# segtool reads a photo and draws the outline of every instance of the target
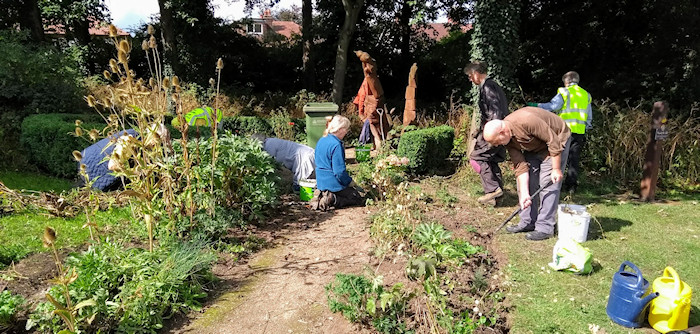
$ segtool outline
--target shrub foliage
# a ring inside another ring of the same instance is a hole
[[[42,114],[27,117],[22,123],[22,133],[20,139],[21,144],[25,147],[28,152],[29,160],[41,169],[53,175],[63,177],[73,177],[77,174],[78,166],[72,156],[71,152],[77,149],[81,150],[93,143],[87,139],[70,135],[76,129],[75,120],[83,120],[82,126],[88,129],[102,129],[106,126],[97,115],[91,114]]]
[[[438,127],[423,129],[405,133],[401,138],[397,153],[399,156],[408,157],[410,161],[409,166],[410,171],[417,173],[425,173],[432,169],[436,169],[443,165],[446,158],[448,158],[453,147],[454,133],[454,128],[447,126],[440,126]]]

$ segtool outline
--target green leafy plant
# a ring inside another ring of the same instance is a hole
[[[362,275],[351,275],[337,273],[334,282],[329,283],[325,288],[327,293],[329,306],[332,312],[341,312],[348,320],[366,325],[371,323],[380,333],[410,333],[402,319],[405,315],[406,307],[409,300],[414,297],[414,294],[405,292],[401,283],[397,283],[387,290],[382,284],[382,277],[378,276],[372,280]]]
[[[462,239],[453,239],[450,231],[445,230],[442,225],[435,223],[424,223],[417,226],[412,237],[415,242],[422,248],[428,251],[427,255],[435,257],[439,263],[446,261],[461,260],[482,251],[481,247],[474,246]]]
[[[414,257],[409,259],[407,263],[406,271],[406,275],[409,279],[413,280],[422,279],[424,280],[436,274],[436,268],[437,264],[435,260],[430,258],[424,257]]]
[[[295,128],[295,122],[291,119],[290,115],[286,111],[282,109],[283,110],[272,111],[270,114],[269,122],[273,130],[275,137],[281,139],[293,141],[296,139]]]
[[[436,196],[443,204],[447,206],[451,206],[456,203],[458,202],[458,198],[451,194],[448,190],[443,187],[436,191]]]
[[[219,140],[218,146],[219,152],[216,166],[212,169],[211,160],[211,140],[202,140],[199,144],[190,142],[190,151],[199,150],[201,155],[199,160],[192,166],[193,176],[193,187],[195,195],[199,202],[204,203],[208,200],[209,196],[213,196],[216,204],[226,208],[238,211],[245,217],[257,217],[262,215],[264,210],[276,203],[279,192],[277,185],[277,176],[275,170],[276,163],[262,148],[260,143],[250,138],[235,136],[227,132]],[[209,191],[208,187],[213,180],[215,186],[213,191]],[[214,179],[210,179],[213,171]]]
[[[198,310],[202,307],[199,301],[206,295],[201,286],[212,279],[210,269],[215,257],[212,253],[206,250],[206,244],[200,240],[189,242],[179,242],[158,248],[151,253],[139,248],[124,249],[122,244],[107,242],[90,247],[85,253],[67,258],[66,264],[75,275],[75,279],[67,285],[69,294],[64,294],[62,286],[53,286],[46,297],[51,296],[54,302],[38,304],[27,323],[27,329],[35,329],[41,332],[56,332],[62,328],[61,324],[55,320],[54,313],[61,312],[60,305],[65,305],[69,298],[79,300],[87,300],[73,313],[75,330],[91,332],[115,332],[149,333],[161,328],[164,318],[181,310]]]
[[[6,290],[7,291],[0,292],[0,331],[4,332],[9,330],[15,327],[16,315],[24,309],[25,299],[21,296],[11,294],[11,292]]]
[[[426,248],[430,248],[450,240],[452,236],[452,232],[445,230],[443,225],[437,223],[431,222],[433,223],[424,223],[417,226],[413,235],[413,239],[422,247]]]

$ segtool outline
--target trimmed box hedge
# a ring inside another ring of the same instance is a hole
[[[20,143],[27,151],[29,160],[39,168],[53,175],[61,177],[73,177],[77,174],[78,166],[72,155],[72,151],[76,150],[80,151],[93,144],[83,138],[79,138],[69,134],[75,131],[75,121],[79,119],[83,122],[82,128],[102,130],[106,125],[98,115],[94,114],[39,114],[26,117],[22,123],[21,130]]]
[[[444,125],[437,127],[423,129],[404,133],[400,139],[397,154],[403,156],[410,158],[409,169],[412,173],[421,174],[440,167],[444,165],[444,161],[448,158],[453,148],[454,134],[454,128]]]

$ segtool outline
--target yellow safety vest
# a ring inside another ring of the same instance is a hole
[[[211,126],[212,116],[214,112],[212,107],[204,106],[200,108],[194,109],[185,115],[185,119],[189,124],[191,126]],[[216,117],[217,119],[217,123],[220,123],[222,119],[222,113],[220,109],[217,109]]]
[[[558,93],[562,96],[564,102],[561,110],[559,114],[569,127],[572,133],[584,134],[586,129],[586,123],[588,120],[588,109],[590,102],[590,94],[575,83],[566,88],[562,87],[558,88]]]

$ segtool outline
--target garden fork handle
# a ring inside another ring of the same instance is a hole
[[[492,233],[494,233],[498,232],[503,227],[518,214],[520,213],[522,209],[521,208],[518,204],[518,208]],[[541,187],[534,192],[530,197],[533,198],[537,196],[542,190],[552,185],[552,181],[548,181],[547,184]]]

